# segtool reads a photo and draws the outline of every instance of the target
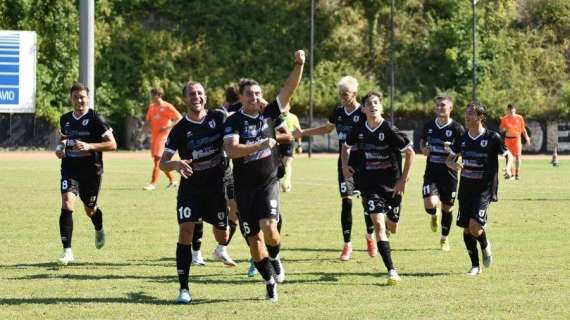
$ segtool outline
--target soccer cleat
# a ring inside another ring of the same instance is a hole
[[[233,267],[237,266],[237,264],[228,254],[225,246],[221,246],[219,245],[214,251],[212,254],[212,258],[215,260],[221,261],[223,264],[229,267]]]
[[[352,253],[352,245],[349,243],[345,243],[342,250],[341,254],[339,258],[342,261],[349,261]]]
[[[366,238],[367,246],[367,250],[368,254],[371,258],[376,256],[378,252],[377,245],[371,235],[368,235]]]
[[[178,187],[178,182],[174,181],[172,182],[171,182],[167,185],[166,189],[174,189]]]
[[[278,300],[278,296],[276,288],[278,286],[274,283],[268,283],[270,284],[266,284],[266,291],[267,289],[266,296],[266,300],[273,302],[277,302]]]
[[[200,250],[192,250],[192,265],[203,266],[207,265],[206,264],[206,262],[204,260]]]
[[[101,249],[105,244],[105,234],[104,229],[102,229],[98,231],[95,231],[95,245],[97,249]]]
[[[148,191],[152,191],[156,189],[156,186],[152,184],[150,184],[146,185],[144,188],[143,186],[143,190]]]
[[[477,276],[477,275],[481,274],[482,271],[480,267],[476,266],[472,266],[470,270],[467,274],[469,276]]]
[[[440,239],[440,246],[442,251],[450,251],[450,246],[448,238],[447,237],[445,238]]]
[[[361,192],[358,190],[353,190],[353,194],[352,195],[357,198],[361,198]]]
[[[398,284],[401,280],[400,276],[397,274],[396,270],[393,269],[389,271],[387,275],[387,280],[386,284],[389,285],[394,285]]]
[[[247,276],[250,277],[254,277],[256,276],[258,271],[257,270],[254,263],[253,264],[253,259],[250,259],[249,262],[250,262],[249,267],[247,272]]]
[[[489,268],[492,264],[493,260],[492,256],[491,247],[490,241],[487,241],[487,246],[486,248],[482,250],[483,260],[483,265],[487,268]]]
[[[277,258],[269,260],[274,269],[275,273],[274,274],[274,279],[277,283],[281,283],[283,282],[285,278],[285,274],[283,265],[280,259],[281,258]]]
[[[439,215],[435,214],[430,216],[430,227],[433,232],[437,232],[438,230],[439,225],[438,216]]]
[[[516,175],[515,178],[515,180],[520,180],[520,176]]]
[[[62,253],[58,259],[58,263],[61,265],[67,265],[74,262],[74,257],[71,248],[66,248]]]
[[[188,289],[181,289],[177,297],[176,302],[178,304],[188,304],[190,303],[192,299],[190,293]]]

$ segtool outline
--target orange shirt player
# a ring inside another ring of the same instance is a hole
[[[177,111],[175,107],[162,99],[164,92],[161,88],[153,88],[151,91],[151,99],[145,119],[145,131],[151,130],[151,140],[150,149],[153,160],[153,168],[151,182],[142,189],[149,191],[154,190],[160,174],[159,164],[164,148],[165,143],[171,128],[182,118],[181,114]],[[173,188],[178,186],[171,171],[163,171],[169,180],[168,188]]]
[[[514,157],[514,166],[513,171],[510,176],[514,176],[514,179],[519,180],[519,170],[521,162],[522,146],[521,139],[521,135],[524,135],[526,142],[526,146],[530,145],[530,139],[525,128],[525,122],[522,116],[516,113],[516,107],[510,103],[507,107],[507,115],[501,118],[499,129],[505,136],[505,144]]]

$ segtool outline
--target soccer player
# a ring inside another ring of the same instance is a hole
[[[115,151],[117,147],[111,128],[105,120],[89,106],[89,89],[81,83],[76,83],[71,87],[70,94],[73,111],[62,115],[60,119],[60,130],[62,142],[57,148],[55,154],[61,161],[61,185],[62,206],[59,221],[61,241],[64,249],[58,261],[61,265],[66,265],[75,261],[71,247],[73,228],[73,221],[72,214],[77,195],[79,196],[84,205],[85,212],[92,222],[95,229],[95,247],[100,250],[105,244],[105,233],[103,227],[103,215],[101,210],[97,205],[103,171],[102,151]]]
[[[485,127],[486,111],[483,105],[475,101],[468,105],[465,115],[465,120],[467,131],[461,138],[455,140],[451,147],[446,163],[450,168],[456,171],[461,169],[458,198],[459,206],[457,225],[463,228],[463,236],[466,248],[470,258],[472,267],[466,275],[475,276],[481,273],[477,244],[479,242],[482,252],[484,266],[488,268],[492,263],[491,245],[486,233],[487,217],[487,211],[491,201],[497,201],[498,179],[498,155],[504,155],[507,159],[505,178],[509,178],[512,165],[512,160],[509,152],[499,134]],[[461,162],[457,159],[461,157]]]
[[[285,170],[283,178],[281,178],[280,183],[281,190],[284,192],[290,192],[292,189],[291,179],[292,177],[292,169],[293,155],[295,151],[298,153],[302,152],[301,143],[301,138],[300,137],[293,139],[293,141],[286,141],[279,144],[279,154],[283,163]],[[283,113],[284,124],[289,132],[299,131],[301,129],[298,117],[294,114],[290,112]],[[295,147],[295,142],[297,143],[297,147]]]
[[[144,128],[151,131],[151,145],[150,150],[153,161],[153,169],[150,183],[142,188],[148,191],[155,190],[160,173],[159,164],[164,148],[165,141],[171,129],[182,117],[175,107],[162,99],[164,92],[161,88],[153,88],[151,91],[152,100],[148,107],[148,110],[146,115]],[[168,188],[173,188],[177,186],[172,173],[165,170],[165,174],[169,180]]]
[[[461,137],[465,131],[462,125],[452,119],[450,115],[453,108],[452,98],[439,96],[435,98],[435,108],[436,118],[427,122],[424,126],[420,143],[422,152],[426,157],[426,165],[422,190],[425,211],[430,215],[430,224],[432,232],[437,232],[438,228],[437,205],[441,202],[441,235],[440,242],[441,250],[449,252],[450,248],[448,237],[453,219],[453,207],[456,196],[457,184],[457,172],[448,168],[445,163],[449,154],[449,148],[445,147],[450,145],[457,139]]]
[[[283,282],[285,274],[279,257],[280,245],[280,235],[277,229],[277,221],[279,217],[279,183],[277,177],[278,158],[274,149],[276,142],[274,138],[275,132],[274,122],[281,113],[288,110],[287,107],[301,79],[305,57],[304,51],[300,50],[295,52],[295,66],[275,100],[271,103],[261,113],[258,104],[262,96],[261,86],[253,80],[247,80],[241,81],[239,90],[242,109],[228,118],[226,124],[224,140],[224,147],[228,155],[233,161],[233,170],[236,188],[236,197],[241,226],[248,240],[250,251],[256,267],[266,284],[267,293],[266,298],[271,301],[278,301],[276,282]]]
[[[525,122],[523,117],[516,113],[516,108],[513,104],[508,104],[507,109],[507,114],[501,120],[499,128],[501,133],[505,134],[505,144],[514,158],[514,167],[511,173],[515,180],[520,180],[520,171],[522,148],[521,135],[524,135],[527,146],[530,146],[531,142],[525,127]]]
[[[189,81],[183,89],[184,102],[187,108],[187,115],[175,125],[169,135],[165,145],[165,150],[160,162],[160,169],[166,171],[177,170],[182,177],[177,196],[177,215],[179,226],[179,236],[176,253],[176,260],[180,289],[176,302],[184,304],[191,302],[188,281],[190,272],[192,239],[195,225],[198,221],[205,221],[215,226],[214,235],[220,246],[224,248],[228,238],[228,216],[223,181],[225,166],[225,158],[223,154],[222,142],[225,115],[217,111],[206,111],[205,106],[207,101],[207,97],[203,86],[197,82]],[[176,150],[180,156],[180,160],[171,160]],[[221,254],[228,254],[223,249]]]
[[[362,202],[366,212],[372,219],[377,240],[377,246],[383,262],[388,271],[386,284],[393,285],[399,282],[400,278],[393,265],[389,240],[386,231],[386,224],[392,231],[398,222],[400,203],[408,181],[410,177],[414,154],[412,143],[386,120],[382,117],[383,107],[383,95],[378,92],[369,92],[362,100],[366,121],[359,122],[348,134],[341,150],[341,160],[343,172],[347,179],[354,175],[356,183],[362,193]],[[400,163],[401,153],[405,153],[405,161],[402,173]],[[355,154],[350,154],[351,147],[356,149]]]
[[[295,131],[295,137],[327,134],[336,128],[336,132],[339,140],[339,157],[337,163],[337,173],[341,202],[341,224],[344,243],[339,259],[342,261],[349,261],[353,250],[351,241],[352,223],[352,196],[355,190],[353,179],[344,177],[341,166],[340,153],[343,144],[349,131],[360,121],[364,119],[364,115],[357,100],[358,82],[356,79],[350,76],[345,76],[339,80],[337,84],[341,101],[341,105],[333,110],[328,119],[328,123],[324,126]],[[365,213],[364,215],[367,234],[366,233],[367,250],[370,257],[376,256],[377,252],[376,244],[373,238],[374,226],[369,216]]]

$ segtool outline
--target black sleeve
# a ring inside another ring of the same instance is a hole
[[[358,126],[357,128],[356,126],[352,128],[347,135],[345,142],[348,146],[354,146],[358,141],[357,142],[358,132]]]
[[[112,130],[110,126],[104,118],[99,114],[94,111],[93,122],[94,120],[94,132],[95,136],[100,137],[104,135],[107,131]]]
[[[181,145],[179,131],[180,133],[180,127],[179,125],[175,125],[169,134],[165,144],[165,151],[172,152],[170,153],[175,153]]]
[[[235,112],[239,111],[242,107],[242,105],[239,101],[228,106],[227,109],[228,112]]]
[[[328,118],[328,121],[331,123],[335,124],[336,122],[336,109],[333,109],[333,110],[330,114]]]
[[[387,135],[388,141],[392,147],[400,151],[402,151],[407,147],[410,145],[410,141],[404,133],[400,132],[397,128],[393,127],[390,125],[388,125]]]
[[[428,140],[428,123],[425,123],[421,134],[421,139],[425,142],[429,141]]]
[[[264,113],[263,112],[264,116],[274,119],[277,119],[281,114],[282,113],[279,107],[277,100],[275,100],[266,106]]]
[[[61,139],[66,135],[64,131],[64,115],[60,117],[59,125],[60,139]]]
[[[493,132],[493,136],[492,137],[494,141],[495,147],[496,145],[495,150],[498,156],[499,155],[504,155],[507,150],[507,148],[505,145],[504,141],[500,135],[496,132]]]
[[[450,147],[451,151],[456,154],[459,154],[461,151],[461,141],[463,140],[463,136],[466,134],[464,133],[455,139]]]
[[[237,118],[238,114],[231,115],[233,116],[228,117],[225,123],[224,128],[224,137],[234,135],[239,135],[240,131],[238,124]]]

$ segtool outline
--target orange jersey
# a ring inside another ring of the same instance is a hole
[[[518,115],[507,115],[502,118],[499,127],[501,131],[505,131],[506,137],[511,138],[515,138],[519,139],[525,130],[525,122],[522,116]]]
[[[181,118],[181,114],[176,110],[174,106],[166,102],[161,103],[163,104],[155,103],[150,103],[148,109],[145,120],[150,124],[151,128],[152,137],[167,136],[169,131],[161,131],[161,129],[168,126],[171,121],[177,121]]]

